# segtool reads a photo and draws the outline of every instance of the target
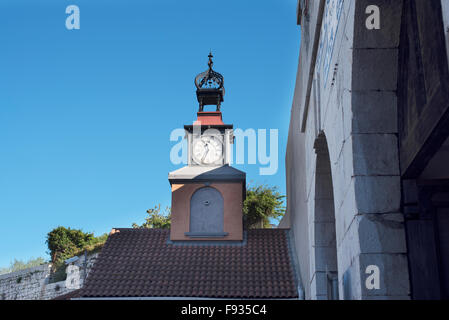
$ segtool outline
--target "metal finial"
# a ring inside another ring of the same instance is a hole
[[[212,69],[213,63],[212,59],[213,57],[211,50],[208,56],[209,59],[208,64],[209,68]]]
[[[197,88],[197,97],[199,104],[199,112],[203,111],[203,107],[206,105],[216,105],[217,107],[216,111],[220,111],[220,106],[223,101],[223,97],[225,92],[224,87],[224,79],[222,75],[212,69],[213,63],[212,59],[213,55],[211,51],[208,56],[209,60],[208,63],[209,69],[199,74],[195,78],[195,85]]]

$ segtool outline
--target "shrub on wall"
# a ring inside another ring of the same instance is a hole
[[[277,220],[283,217],[285,212],[284,201],[285,196],[280,194],[275,187],[270,187],[265,185],[247,186],[246,198],[243,204],[243,208],[244,224],[245,228],[261,228],[259,227],[270,228],[270,219],[274,219]]]
[[[107,234],[97,237],[95,237],[93,233],[86,233],[78,229],[67,228],[60,226],[48,232],[46,243],[47,243],[52,262],[57,265],[62,264],[65,260],[74,256],[82,254],[86,250],[90,252],[94,251],[103,245],[107,238]]]
[[[171,210],[168,206],[162,214],[160,204],[146,211],[148,215],[145,219],[145,222],[141,225],[134,223],[132,225],[133,228],[159,228],[163,229],[170,228],[171,224]]]

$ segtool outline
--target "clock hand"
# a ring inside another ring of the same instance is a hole
[[[208,144],[206,143],[205,145],[206,151],[201,160],[203,162],[209,151]]]
[[[201,160],[203,163],[204,161],[204,160],[206,157],[209,151],[208,149],[205,154],[203,156]]]

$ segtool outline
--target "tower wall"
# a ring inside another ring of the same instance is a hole
[[[236,183],[206,183],[172,184],[172,218],[170,238],[172,240],[234,240],[239,241],[243,239],[242,202],[243,204],[243,184],[240,182]],[[223,231],[229,234],[223,237],[205,238],[198,238],[186,236],[185,233],[190,231],[190,201],[194,193],[205,186],[214,188],[220,192],[224,200]]]

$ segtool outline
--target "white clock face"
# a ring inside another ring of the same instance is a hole
[[[223,154],[223,148],[222,141],[216,136],[202,136],[201,138],[194,141],[193,146],[193,155],[194,159],[197,163],[206,165],[217,164],[222,160]]]

